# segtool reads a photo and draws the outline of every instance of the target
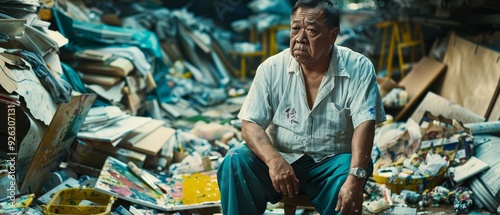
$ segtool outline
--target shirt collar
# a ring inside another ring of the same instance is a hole
[[[332,46],[334,53],[331,58],[330,63],[330,65],[325,75],[332,76],[339,76],[350,77],[345,67],[345,62],[342,55],[338,52],[340,52],[336,44],[335,46]],[[301,71],[300,68],[300,64],[292,57],[287,69],[288,73],[297,73]]]

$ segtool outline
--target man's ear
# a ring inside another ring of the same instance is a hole
[[[331,43],[333,46],[334,42],[335,42],[340,30],[339,27],[333,27],[335,28],[331,29]]]

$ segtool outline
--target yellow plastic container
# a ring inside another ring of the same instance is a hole
[[[112,205],[117,198],[110,195],[102,193],[91,188],[68,188],[61,190],[54,195],[50,201],[47,206],[42,206],[45,214],[49,215],[58,214],[63,214],[67,215],[72,214],[88,214],[105,215],[110,214]]]
[[[379,175],[373,173],[372,177],[375,182],[381,184],[385,184],[391,191],[393,193],[399,194],[403,190],[409,190],[419,192],[421,192],[427,189],[430,190],[435,187],[439,185],[445,181],[445,174],[448,168],[443,168],[437,175],[428,177],[420,178],[404,179],[396,177],[387,177]]]

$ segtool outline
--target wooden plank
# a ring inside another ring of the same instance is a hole
[[[403,78],[398,85],[405,88],[408,93],[409,99],[408,103],[402,108],[394,118],[396,122],[401,119],[415,104],[422,95],[426,92],[430,85],[434,83],[441,74],[442,74],[446,67],[446,65],[442,63],[427,57],[423,57],[415,66],[408,75]]]

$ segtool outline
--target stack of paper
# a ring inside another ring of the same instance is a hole
[[[87,131],[91,132],[96,131],[113,123],[129,116],[124,112],[117,106],[108,106],[106,107],[99,107],[91,108],[85,120],[81,129],[83,131]]]
[[[115,146],[128,134],[133,130],[151,121],[152,119],[148,117],[130,116],[115,110],[116,107],[107,107],[100,109],[94,109],[90,114],[89,112],[90,118],[86,119],[83,127],[78,134],[78,138],[84,139],[95,140],[103,142],[110,143]]]
[[[2,1],[2,3],[0,6],[0,12],[8,14],[15,14],[19,15],[20,14],[22,15],[30,13],[35,13],[37,12],[37,8],[41,6],[40,1],[34,0],[13,0],[11,1]]]

